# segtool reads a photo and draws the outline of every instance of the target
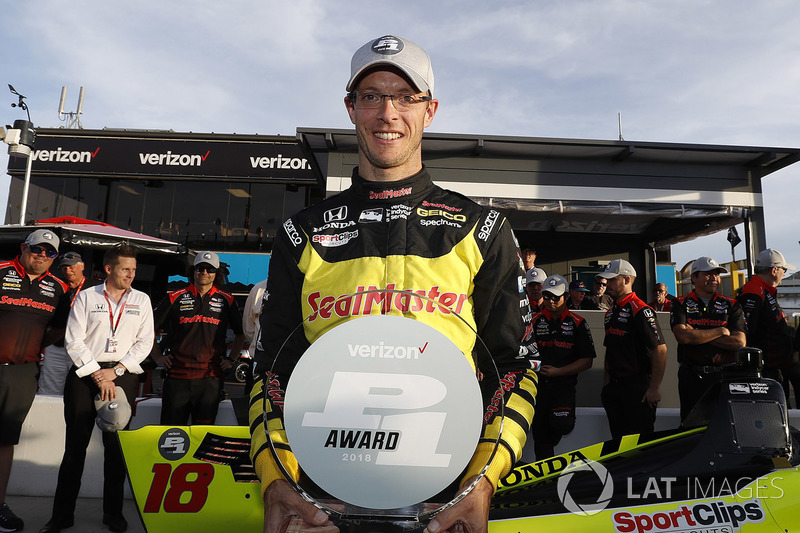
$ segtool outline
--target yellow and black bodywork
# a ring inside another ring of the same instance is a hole
[[[538,531],[565,531],[635,533],[694,532],[711,533],[756,532],[783,532],[800,530],[800,433],[789,426],[783,389],[773,380],[745,376],[718,384],[679,429],[649,435],[631,435],[581,448],[546,460],[518,466],[501,482],[493,500],[488,531],[495,533],[520,533]],[[136,431],[119,432],[136,502],[146,530],[150,533],[190,530],[196,533],[226,530],[255,533],[263,530],[263,504],[249,455],[249,429],[244,426],[197,426],[178,428],[151,425]],[[344,531],[395,531],[370,525],[366,530],[352,525]]]

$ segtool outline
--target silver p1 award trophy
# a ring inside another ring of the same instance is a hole
[[[474,482],[464,487],[458,486],[482,436],[484,414],[496,391],[481,391],[481,380],[500,385],[497,370],[488,350],[470,324],[453,310],[418,294],[386,289],[361,292],[344,296],[331,304],[330,310],[344,299],[368,298],[383,301],[399,297],[406,307],[418,305],[438,314],[437,328],[399,313],[351,315],[323,333],[297,360],[286,387],[282,410],[285,435],[275,436],[264,426],[274,459],[287,480],[304,499],[328,513],[340,531],[368,532],[419,531],[438,513],[464,498],[485,473],[491,458]],[[287,442],[301,472],[282,462],[276,449]],[[470,339],[471,353],[466,354],[451,338]],[[274,370],[283,357],[289,357],[285,343],[272,364]],[[302,334],[302,328],[319,316],[311,315],[292,334]],[[502,421],[502,400],[497,407]]]

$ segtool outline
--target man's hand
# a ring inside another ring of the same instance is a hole
[[[281,479],[271,482],[264,494],[265,515],[264,526],[264,533],[285,533],[291,522],[291,532],[338,533],[339,529],[329,520],[329,516],[323,511],[304,500],[291,486],[287,481]]]
[[[173,361],[171,353],[170,355],[163,357],[162,357],[160,362],[164,369],[169,370],[171,369]]]
[[[649,387],[642,398],[642,403],[648,403],[649,407],[656,408],[661,399],[660,389],[656,387]]]
[[[100,400],[113,400],[116,396],[116,386],[114,382],[116,375],[113,369],[100,369],[91,374],[92,379],[99,389],[100,391]]]
[[[538,371],[540,375],[547,377],[558,377],[560,374],[560,368],[550,365],[543,365]]]
[[[424,533],[486,533],[488,529],[488,519],[490,503],[494,490],[487,478],[483,477],[464,499],[452,507],[438,514],[427,526]],[[466,484],[472,483],[475,478],[471,478]]]
[[[233,367],[233,361],[230,359],[226,358],[222,358],[220,364],[222,370],[224,371],[228,371],[229,369]]]

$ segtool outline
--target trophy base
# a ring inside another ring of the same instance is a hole
[[[427,525],[428,522],[424,523],[414,520],[380,520],[372,518],[336,518],[332,517],[331,520],[341,533],[422,533]],[[293,518],[287,529],[287,533],[313,533],[321,528],[307,528],[299,518]]]

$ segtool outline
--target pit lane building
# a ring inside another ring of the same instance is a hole
[[[590,275],[612,257],[626,256],[641,274],[636,291],[651,295],[657,262],[670,262],[669,245],[745,223],[745,241],[749,259],[766,246],[760,179],[800,159],[800,149],[638,142],[465,135],[426,133],[423,140],[423,159],[437,183],[499,209],[510,220],[521,243],[534,245],[540,254],[536,264],[552,272]],[[272,239],[285,218],[301,208],[346,188],[357,159],[356,134],[351,130],[298,128],[296,137],[158,131],[39,129],[33,154],[31,188],[25,221],[66,215],[92,219],[183,244],[189,248],[257,255],[270,252]],[[12,177],[6,223],[19,220],[25,159],[10,158],[8,170]],[[264,277],[254,272],[255,281]]]
[[[423,159],[437,183],[498,209],[509,219],[521,244],[532,244],[538,251],[537,265],[549,272],[589,279],[614,257],[626,257],[639,272],[634,288],[641,296],[653,294],[657,264],[671,263],[669,245],[744,223],[748,264],[766,244],[760,179],[799,160],[800,149],[615,141],[465,135],[425,133],[423,140]],[[241,262],[233,279],[244,287],[265,278],[269,251],[284,219],[303,207],[346,188],[358,157],[355,131],[299,128],[296,137],[186,133],[163,131],[37,129],[26,221],[69,216],[90,219],[179,244],[193,251],[209,249],[223,253],[223,262]],[[601,349],[592,369],[582,374],[577,405],[599,409],[599,392],[603,382],[603,357]],[[18,222],[25,160],[10,158],[8,171],[12,176],[6,223]],[[663,407],[678,407],[675,356],[669,357],[661,402]],[[585,311],[596,343],[602,343],[603,319],[601,311]],[[676,353],[674,336],[665,335],[670,354]],[[664,328],[669,322],[668,314],[658,318]],[[18,251],[19,235],[12,242]]]

